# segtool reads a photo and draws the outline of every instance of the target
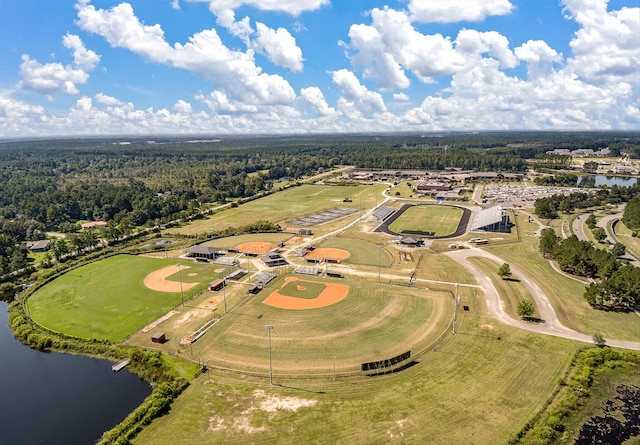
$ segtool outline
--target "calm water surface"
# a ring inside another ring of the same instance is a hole
[[[588,176],[583,176],[579,177],[578,184],[585,182],[589,182],[593,183],[595,187],[606,186],[611,186],[616,185],[626,187],[634,185],[637,181],[637,178],[624,177],[620,177],[600,175],[592,175]]]
[[[126,370],[115,373],[111,371],[111,363],[104,360],[58,353],[45,353],[30,349],[14,339],[8,327],[7,304],[0,301],[0,445],[28,445],[35,444],[56,445],[93,444],[107,430],[115,426],[134,410],[151,391],[151,386]]]

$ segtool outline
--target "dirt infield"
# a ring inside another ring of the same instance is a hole
[[[263,302],[263,303],[276,308],[300,310],[322,308],[337,303],[346,297],[349,291],[349,287],[345,285],[332,283],[324,282],[325,288],[316,298],[310,299],[291,297],[280,294],[279,290],[283,288],[287,283],[294,281],[300,281],[300,288],[306,282],[295,277],[287,277],[284,284],[280,288],[269,295]]]
[[[167,277],[179,272],[179,267],[176,265],[170,265],[155,271],[146,276],[144,280],[144,284],[146,287],[155,291],[175,293],[181,291],[180,282],[166,280]],[[188,283],[182,282],[182,290],[185,291],[190,289],[198,283]],[[182,270],[188,269],[190,266],[181,266]]]
[[[236,246],[239,252],[244,253],[262,254],[266,254],[270,250],[274,249],[278,247],[277,245],[269,242],[246,242]]]
[[[312,251],[309,251],[305,256],[305,258],[317,260],[322,260],[327,259],[341,261],[349,257],[350,253],[345,250],[337,248],[317,248]]]

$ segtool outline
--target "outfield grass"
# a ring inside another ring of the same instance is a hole
[[[326,289],[326,285],[322,282],[308,281],[309,280],[299,281],[295,280],[287,283],[281,288],[278,291],[281,295],[306,299],[316,299],[320,293]]]
[[[583,297],[585,290],[585,285],[555,271],[548,261],[541,256],[538,250],[538,239],[534,234],[538,225],[528,224],[524,215],[518,215],[517,222],[520,226],[521,242],[496,246],[489,245],[485,248],[521,270],[534,280],[550,299],[556,313],[561,322],[572,329],[590,335],[600,331],[605,337],[623,340],[640,341],[640,323],[637,315],[633,313],[625,313],[601,311],[591,308]]]
[[[388,227],[392,232],[401,233],[406,230],[411,231],[435,232],[435,236],[444,236],[454,233],[457,228],[463,213],[462,209],[453,206],[431,205],[417,205],[409,208],[396,220]]]
[[[148,274],[163,267],[176,264],[175,259],[163,259],[124,255],[117,255],[72,270],[37,290],[29,300],[28,306],[34,321],[47,328],[73,336],[119,341],[135,332],[182,303],[180,293],[157,292],[147,288],[142,281]],[[171,281],[179,281],[181,276],[183,283],[198,283],[198,285],[183,293],[186,300],[201,291],[210,282],[219,276],[212,265],[193,263],[183,263],[182,272],[166,278]],[[197,276],[189,276],[195,272]]]
[[[317,283],[316,291],[324,286],[322,282],[333,282],[349,286],[350,290],[346,298],[335,304],[321,308],[300,311],[277,308],[261,304],[264,299],[283,284],[284,277],[280,277],[238,309],[221,320],[200,340],[189,347],[189,354],[218,366],[264,372],[268,369],[266,324],[273,324],[275,328],[272,333],[273,358],[278,374],[325,373],[335,364],[340,372],[357,372],[361,362],[391,358],[413,348],[420,351],[446,330],[453,316],[453,303],[450,296],[443,293],[385,285],[358,280],[334,280],[306,277],[303,282],[290,282],[287,294],[301,294],[295,287],[299,284],[311,289]]]
[[[267,378],[241,377],[232,373],[211,371],[199,377],[174,403],[169,414],[153,421],[133,442],[138,445],[201,444],[377,444],[465,444],[490,445],[504,443],[522,427],[545,402],[565,370],[577,346],[570,341],[526,332],[498,324],[491,317],[467,315],[460,317],[460,328],[457,334],[451,335],[434,350],[421,357],[417,365],[400,373],[374,378],[331,378],[331,351],[326,350],[328,374],[327,379],[284,379],[277,375],[278,361],[274,361],[276,373],[272,387]],[[276,322],[273,332],[274,337],[284,328]],[[260,355],[266,356],[266,342],[264,342]],[[263,325],[255,328],[264,331]]]
[[[317,247],[326,248],[337,248],[347,250],[351,255],[342,261],[343,264],[349,264],[367,266],[374,266],[389,267],[393,265],[394,259],[392,255],[384,248],[379,248],[374,244],[360,239],[343,236],[345,237],[337,237],[327,238],[320,243]]]

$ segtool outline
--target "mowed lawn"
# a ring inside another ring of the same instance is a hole
[[[144,279],[149,273],[167,266],[177,264],[175,259],[162,259],[125,255],[117,255],[75,269],[52,281],[36,291],[28,301],[28,306],[34,321],[47,328],[73,336],[119,341],[160,317],[182,302],[180,292],[160,292],[151,290],[144,285]],[[198,285],[183,293],[186,299],[203,289],[207,284],[218,276],[213,265],[209,265],[187,262],[181,262],[181,272],[168,276],[166,280],[179,282],[181,276],[183,283],[198,283]]]
[[[331,358],[326,363],[327,379],[284,379],[276,374],[272,386],[267,377],[258,378],[211,370],[198,378],[174,403],[168,414],[155,420],[132,441],[135,445],[240,444],[338,444],[345,445],[372,444],[439,445],[462,444],[491,445],[505,443],[523,427],[543,405],[558,383],[578,345],[567,340],[533,334],[498,324],[490,317],[461,314],[458,333],[449,335],[436,349],[419,358],[417,365],[399,373],[378,377],[343,378],[331,379]],[[284,326],[275,322],[274,337]],[[266,357],[268,348],[264,340],[261,354]],[[276,373],[280,362],[274,359]]]
[[[264,372],[268,369],[266,323],[276,326],[272,332],[273,358],[278,375],[325,372],[335,365],[339,371],[358,372],[361,362],[392,358],[410,349],[419,350],[425,348],[447,329],[453,317],[453,302],[449,294],[396,286],[381,286],[377,283],[355,280],[334,280],[309,277],[288,283],[281,292],[298,297],[313,297],[322,291],[328,282],[349,286],[349,294],[342,300],[326,307],[304,310],[289,310],[266,305],[261,302],[284,283],[282,276],[239,308],[222,319],[200,340],[189,346],[188,354],[206,361],[211,365]],[[299,291],[298,286],[306,288]]]
[[[376,266],[389,267],[393,265],[393,256],[385,248],[379,248],[374,244],[360,239],[344,237],[325,238],[317,247],[324,248],[336,248],[345,250],[349,252],[350,256],[342,261],[342,263],[366,266]]]
[[[188,234],[204,233],[209,231],[241,226],[262,220],[284,224],[288,221],[299,217],[316,213],[336,207],[350,207],[356,209],[360,207],[360,196],[371,194],[376,190],[368,186],[344,186],[300,185],[238,206],[238,207],[225,210],[204,219],[195,221],[182,227],[169,229],[169,233]],[[353,202],[346,203],[342,201],[349,196]],[[370,196],[365,202],[372,201]]]
[[[459,208],[450,206],[430,205],[416,205],[408,209],[395,221],[388,228],[395,233],[401,233],[406,230],[411,231],[434,232],[436,236],[444,236],[454,233],[463,214],[463,210]]]

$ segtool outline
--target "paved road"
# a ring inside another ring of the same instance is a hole
[[[506,324],[525,330],[589,343],[593,343],[592,336],[580,333],[566,327],[559,321],[547,296],[533,280],[516,268],[511,267],[512,274],[525,285],[537,304],[543,323],[531,323],[511,318],[505,311],[496,288],[488,277],[469,261],[469,257],[483,257],[492,260],[498,265],[503,264],[504,260],[488,252],[478,248],[453,251],[444,254],[458,262],[471,273],[475,276],[484,290],[488,308],[492,316]],[[607,345],[626,349],[640,350],[640,342],[635,342],[606,339]]]
[[[607,234],[606,242],[612,245],[619,243],[619,241],[613,230],[612,225],[622,217],[622,213],[617,213],[615,214],[607,215],[603,217],[597,222],[597,226],[603,228]],[[640,267],[640,260],[628,253],[621,258],[626,260],[636,267]]]
[[[581,214],[574,219],[572,226],[573,232],[579,240],[584,241],[589,241],[589,240],[585,233],[584,228],[584,221],[588,218],[589,214],[583,213],[585,214]]]

